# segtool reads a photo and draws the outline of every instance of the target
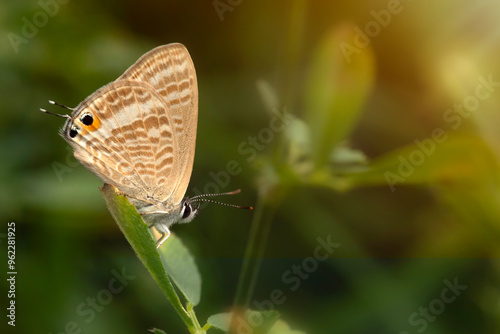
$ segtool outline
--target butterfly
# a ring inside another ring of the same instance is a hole
[[[49,100],[49,102],[72,110],[71,115],[53,114],[67,119],[60,134],[73,147],[75,157],[87,168],[105,182],[112,185],[128,198],[151,228],[154,227],[161,235],[156,244],[158,249],[170,234],[170,226],[175,223],[186,223],[192,221],[199,211],[199,202],[207,201],[240,208],[251,208],[222,203],[202,198],[208,196],[235,194],[240,190],[225,193],[200,195],[190,198],[184,197],[191,177],[195,152],[195,148],[198,112],[198,91],[196,74],[193,62],[186,47],[178,42],[157,47],[142,56],[116,80],[100,88],[84,100],[76,108],[69,108]],[[40,109],[44,112],[52,114],[44,109]]]

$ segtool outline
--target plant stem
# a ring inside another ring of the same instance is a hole
[[[158,276],[156,272],[151,271],[150,267],[147,267],[148,270],[153,277],[168,300],[182,320],[188,328],[191,333],[193,333],[192,330],[195,326],[193,318],[190,315],[187,310],[185,310],[180,301],[180,298],[174,290],[169,278],[165,275],[166,277]],[[165,286],[170,287],[167,289],[165,289]]]
[[[198,334],[202,334],[206,333],[205,329],[203,329],[199,323],[199,322],[194,311],[194,306],[190,303],[188,301],[187,309],[187,313],[191,319],[192,321],[193,327],[190,328],[191,333]]]
[[[194,333],[195,327],[195,323],[192,317],[187,312],[183,306],[178,295],[175,290],[169,277],[166,272],[157,249],[151,236],[148,228],[134,206],[131,205],[127,198],[118,193],[114,187],[106,184],[100,188],[111,214],[134,251],[155,281],[167,299],[174,308],[191,333]]]
[[[264,196],[260,195],[257,202],[256,209],[248,241],[241,273],[239,279],[234,305],[238,309],[246,308],[249,304],[252,295],[259,271],[266,245],[273,216],[274,216],[275,206],[270,204],[265,200]]]

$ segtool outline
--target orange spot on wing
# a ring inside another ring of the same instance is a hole
[[[97,116],[93,115],[93,123],[91,125],[87,126],[84,125],[84,128],[91,132],[98,130],[101,125],[101,122]]]

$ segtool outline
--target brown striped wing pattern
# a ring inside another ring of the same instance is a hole
[[[174,191],[170,194],[166,193],[161,196],[169,195],[172,203],[180,203],[184,196],[191,176],[194,158],[198,113],[198,92],[196,75],[193,62],[186,48],[182,44],[174,43],[155,48],[144,55],[121,76],[116,80],[131,80],[143,82],[149,85],[163,98],[172,121],[173,130],[179,146],[175,156],[178,164],[178,174],[174,184]]]
[[[163,98],[149,85],[139,81],[125,80],[118,80],[103,87],[87,98],[75,109],[74,113],[63,129],[63,136],[73,147],[77,159],[105,182],[113,185],[123,193],[143,200],[155,202],[165,200],[173,193],[179,174],[179,160],[177,159],[179,147],[173,127],[173,119]],[[78,132],[71,138],[71,128]]]

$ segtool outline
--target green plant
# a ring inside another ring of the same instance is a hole
[[[173,233],[162,246],[159,252],[156,248],[154,240],[141,216],[124,195],[119,194],[113,186],[105,184],[100,190],[115,221],[139,258],[156,282],[167,299],[173,307],[186,326],[190,333],[202,334],[211,329],[216,329],[224,331],[229,331],[232,314],[228,313],[214,314],[208,318],[205,325],[201,326],[194,308],[200,302],[201,286],[201,278],[193,257],[188,250]],[[280,329],[280,333],[293,333],[282,331],[287,327],[283,322],[279,322],[273,327],[278,317],[276,312],[272,312],[262,315],[266,320],[259,330],[276,328]],[[261,316],[253,312],[248,312],[246,316]],[[159,329],[152,329],[152,333],[165,333]],[[174,285],[180,293],[175,290]]]

